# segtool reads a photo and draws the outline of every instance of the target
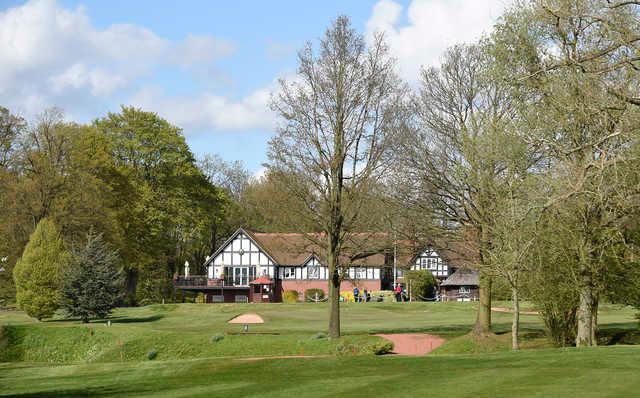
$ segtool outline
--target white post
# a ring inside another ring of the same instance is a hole
[[[395,233],[394,234],[394,246],[393,267],[393,289],[395,289],[397,285],[397,237]]]

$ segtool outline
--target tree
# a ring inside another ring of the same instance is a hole
[[[410,270],[405,272],[404,280],[408,282],[410,289],[409,293],[411,301],[412,300],[416,299],[421,301],[434,298],[434,290],[437,286],[437,282],[431,271],[427,270]]]
[[[516,90],[532,92],[538,99],[520,113],[520,117],[528,119],[532,128],[531,140],[543,147],[549,169],[546,211],[562,209],[559,213],[567,217],[565,221],[576,227],[572,230],[570,251],[577,261],[576,277],[579,300],[576,346],[596,345],[597,311],[599,298],[603,291],[606,272],[616,252],[613,248],[625,245],[622,230],[637,192],[629,189],[618,171],[634,158],[627,155],[637,138],[638,109],[640,93],[637,53],[640,49],[638,2],[608,2],[583,0],[579,1],[534,1],[523,7],[514,8],[504,16],[493,37],[498,44],[496,56],[504,66],[504,77]]]
[[[440,240],[466,242],[470,240],[478,254],[477,259],[480,275],[480,303],[474,332],[478,334],[490,333],[491,324],[491,275],[489,250],[492,244],[491,230],[495,219],[492,210],[505,167],[503,158],[509,149],[504,147],[505,130],[513,119],[512,102],[506,87],[489,73],[491,58],[484,45],[458,45],[446,51],[440,66],[427,68],[422,71],[422,85],[416,104],[417,119],[413,128],[407,129],[400,143],[401,149],[397,151],[395,191],[397,198],[415,213],[423,213],[429,217],[423,225],[433,226],[432,218],[437,221],[437,228],[426,231],[438,233]]]
[[[13,273],[17,291],[17,303],[27,314],[40,320],[51,317],[59,306],[63,272],[69,265],[71,258],[65,247],[57,227],[51,220],[44,218],[40,222],[31,236],[22,256],[15,266]]]
[[[128,300],[135,304],[139,278],[145,283],[146,288],[139,291],[143,296],[150,291],[156,292],[149,299],[155,300],[159,296],[170,295],[170,279],[184,261],[188,259],[195,264],[203,264],[205,255],[211,252],[212,232],[222,216],[222,209],[225,204],[224,195],[212,185],[198,168],[195,159],[186,142],[181,130],[156,114],[131,107],[122,107],[121,113],[111,113],[94,123],[95,127],[111,141],[110,153],[118,173],[124,177],[123,189],[117,191],[124,237],[127,243],[119,253],[126,264],[125,275]]]
[[[404,114],[402,105],[406,90],[394,72],[394,64],[381,35],[376,35],[368,47],[362,36],[353,29],[347,16],[339,16],[325,34],[316,53],[310,43],[298,54],[298,79],[290,81],[281,81],[280,89],[271,106],[281,119],[278,133],[269,143],[269,169],[277,176],[286,178],[283,187],[304,206],[304,216],[319,231],[324,232],[326,239],[321,243],[325,249],[329,276],[329,334],[333,339],[340,336],[339,290],[342,278],[341,267],[346,266],[340,260],[344,241],[362,216],[361,207],[370,187],[384,175],[388,167],[389,151],[394,134],[400,126],[398,122]]]
[[[64,281],[62,291],[62,307],[69,316],[78,317],[86,324],[92,317],[104,318],[108,316],[120,297],[121,292],[120,287],[121,279],[117,264],[119,260],[116,252],[109,248],[101,236],[90,232],[87,236],[85,244],[78,250],[74,252],[71,265],[64,274]]]
[[[251,174],[245,168],[241,161],[228,162],[223,159],[217,154],[207,154],[200,158],[197,163],[199,168],[207,178],[209,182],[213,185],[226,190],[233,199],[239,200],[251,179]]]
[[[0,275],[0,303],[11,302],[15,301],[15,288],[12,277],[12,271],[16,260],[20,255],[29,235],[21,232],[22,222],[16,217],[14,205],[18,188],[19,174],[16,168],[16,153],[19,138],[26,128],[26,122],[21,118],[13,114],[7,109],[0,106],[0,217],[3,221],[0,225],[0,258],[7,258],[0,265],[4,270]]]

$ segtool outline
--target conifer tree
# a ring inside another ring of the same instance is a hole
[[[44,217],[38,224],[35,230],[31,235],[21,258],[15,266],[13,274],[17,292],[16,297],[18,305],[30,316],[41,320],[52,316],[59,306],[63,271],[68,265],[70,261],[70,254],[65,248],[62,238],[54,222]]]
[[[118,255],[103,239],[101,234],[90,232],[87,237],[87,241],[85,245],[73,253],[72,265],[65,274],[64,283],[62,291],[62,307],[69,316],[78,317],[86,323],[91,317],[106,318],[115,306],[120,295],[121,275],[117,267]]]

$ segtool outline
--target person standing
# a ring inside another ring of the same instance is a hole
[[[402,289],[399,283],[397,283],[395,289],[395,297],[397,302],[401,302],[402,298]]]
[[[361,301],[366,302],[368,301],[368,292],[366,288],[363,291],[363,300]]]
[[[357,286],[355,288],[354,286],[353,293],[354,297],[354,301],[357,302],[359,301],[359,290]]]

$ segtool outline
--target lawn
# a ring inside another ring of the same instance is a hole
[[[640,346],[622,345],[583,350],[551,348],[544,336],[541,319],[535,315],[522,315],[525,351],[509,353],[511,315],[506,313],[493,313],[495,337],[479,343],[467,335],[475,318],[476,303],[349,303],[342,306],[343,338],[332,341],[317,335],[326,329],[327,304],[228,304],[223,305],[173,304],[121,309],[112,314],[110,328],[103,320],[87,324],[61,318],[38,323],[19,311],[0,311],[0,373],[0,395],[45,396],[151,395],[158,396],[280,396],[292,394],[303,396],[389,395],[421,396],[445,393],[449,396],[572,396],[603,396],[634,395],[640,385]],[[427,357],[373,356],[368,348],[378,340],[372,332],[428,332],[445,337],[449,342]],[[638,326],[633,308],[605,304],[600,310],[601,343],[635,343],[638,339]],[[242,334],[241,326],[226,323],[230,318],[245,312],[259,313],[266,322],[262,325],[251,325],[249,334]],[[306,354],[315,358],[254,360],[249,358]],[[147,359],[150,351],[158,353],[154,360]],[[224,335],[216,342],[213,335]]]
[[[635,396],[640,388],[640,349],[632,346],[616,346],[582,350],[570,349],[497,353],[478,356],[377,357],[371,356],[337,357],[310,359],[275,359],[252,361],[209,359],[64,365],[54,366],[14,363],[0,364],[0,395],[23,396],[78,396],[229,397],[414,397],[437,396],[460,397],[600,397]]]

